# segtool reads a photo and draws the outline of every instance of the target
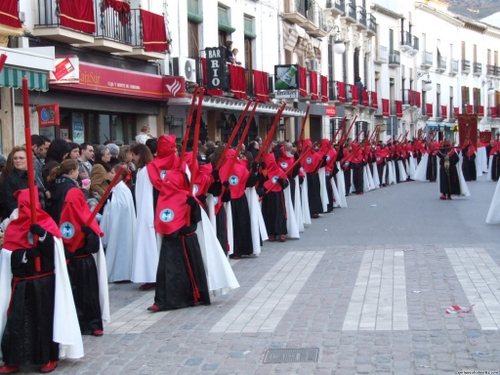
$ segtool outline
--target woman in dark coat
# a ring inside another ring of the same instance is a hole
[[[71,147],[68,142],[62,139],[55,139],[50,143],[45,160],[45,164],[42,170],[42,176],[45,183],[53,168],[58,166],[63,160],[67,158],[71,150]]]
[[[8,217],[18,205],[16,198],[14,194],[17,190],[28,188],[27,165],[26,146],[17,146],[12,149],[8,157],[0,179],[0,204],[4,211],[3,216]]]

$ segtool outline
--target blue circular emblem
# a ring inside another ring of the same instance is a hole
[[[167,173],[167,170],[162,170],[160,173],[160,178],[163,180],[165,177]]]
[[[306,160],[306,162],[307,164],[311,164],[312,162],[312,158],[311,157],[307,157]]]
[[[215,205],[218,204],[219,200],[219,198],[218,197],[214,197],[213,200]]]
[[[51,115],[49,111],[48,112],[47,108],[43,108],[41,111],[41,119],[44,121],[48,121],[50,119]]]
[[[33,245],[34,241],[33,242],[33,237],[32,233],[28,232],[27,239],[28,237],[28,242]]]
[[[65,222],[61,224],[60,228],[62,235],[65,239],[70,239],[74,236],[75,232],[75,229],[73,225],[69,222]]]
[[[197,184],[194,184],[193,187],[193,194],[196,195],[198,193],[199,189]]]
[[[235,175],[231,175],[233,176],[230,176],[229,180],[229,184],[234,186],[238,184],[239,180],[239,178]]]
[[[285,169],[288,168],[288,163],[286,162],[282,162],[281,165],[281,167]]]
[[[330,155],[327,155],[326,160],[329,161],[330,159]]]
[[[326,176],[330,176],[330,172],[328,172],[330,171],[326,172]]]
[[[277,176],[273,176],[272,178],[272,182],[275,183],[277,182],[279,177]]]
[[[159,216],[161,221],[165,222],[169,222],[173,220],[174,218],[174,213],[170,208],[169,210],[168,208],[161,211]]]

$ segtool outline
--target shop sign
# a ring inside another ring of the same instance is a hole
[[[226,60],[227,49],[224,47],[218,47],[216,48],[205,48],[206,62],[207,84],[207,89],[212,90],[216,89],[227,90],[229,86],[228,83],[229,82],[228,77]]]
[[[56,57],[55,62],[55,67],[54,71],[50,72],[49,77],[49,84],[58,84],[79,83],[79,60],[77,56],[68,56],[66,57]]]
[[[299,90],[275,90],[274,94],[276,99],[295,99],[299,98]]]
[[[332,117],[336,117],[336,107],[334,106],[326,106],[326,116]]]
[[[141,99],[164,100],[171,98],[182,98],[186,96],[185,83],[185,78],[174,76],[162,76],[109,67],[80,61],[79,64],[79,79],[78,83],[74,83],[62,85],[58,85],[58,89],[65,89],[77,91],[88,91],[117,96],[132,97]]]
[[[59,104],[47,104],[45,105],[37,106],[38,119],[39,127],[47,127],[56,126],[60,125],[60,119]]]

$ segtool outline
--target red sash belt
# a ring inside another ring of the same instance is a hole
[[[189,259],[186,246],[185,239],[187,237],[189,237],[195,234],[193,231],[192,233],[180,235],[181,239],[187,266],[190,279],[193,291],[194,302],[196,303],[199,301],[200,297],[200,293],[196,283]]]
[[[16,286],[18,281],[31,280],[37,279],[49,276],[54,274],[54,270],[50,272],[26,277],[20,277],[14,276],[13,279],[13,283],[11,293],[11,298],[9,304],[9,306],[7,312],[7,316],[9,315],[10,309],[12,302],[12,300]]]

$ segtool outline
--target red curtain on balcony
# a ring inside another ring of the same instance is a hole
[[[474,113],[473,108],[474,107],[470,104],[469,104],[467,105],[466,106],[466,113],[468,114],[472,114]]]
[[[457,118],[459,114],[459,107],[454,107],[453,112],[454,110],[454,118]]]
[[[60,25],[76,30],[87,33],[91,33],[95,32],[95,24],[93,0],[81,0],[77,1],[69,0],[59,0],[60,18]]]
[[[389,99],[381,99],[382,103],[382,114],[384,117],[388,117],[390,116],[389,109]]]
[[[206,64],[206,58],[201,58],[202,67],[203,73],[203,84],[206,88],[207,84],[207,79]],[[223,90],[219,89],[214,89],[208,90],[207,88],[206,93],[207,94],[213,96],[222,96],[223,94]]]
[[[363,88],[362,91],[362,105],[367,107],[368,105],[369,107],[369,98],[367,90]]]
[[[269,102],[270,100],[269,96],[268,77],[268,73],[263,71],[253,70],[254,84],[254,90],[256,98],[261,102]]]
[[[307,75],[306,68],[301,66],[299,66],[299,90],[300,96],[306,96],[308,95],[307,88]]]
[[[421,94],[420,92],[416,92],[416,103],[415,103],[417,108],[421,108]]]
[[[19,19],[18,12],[18,0],[0,0],[0,24],[15,28],[22,28],[22,25]]]
[[[445,105],[441,105],[441,116],[443,119],[447,119],[447,106]]]
[[[164,17],[160,15],[141,9],[141,17],[143,25],[143,41],[144,51],[149,52],[164,52],[168,51],[169,47],[168,43]]]
[[[398,100],[395,101],[396,117],[401,118],[403,117],[403,110],[402,101]]]
[[[318,79],[317,72],[315,71],[310,71],[310,85],[311,99],[314,100],[319,100],[318,83]]]
[[[497,108],[495,107],[491,107],[491,117],[493,118],[497,118]]]
[[[431,103],[427,103],[425,104],[426,106],[426,116],[431,117],[433,117],[433,104]]]
[[[110,7],[116,11],[118,13],[119,19],[123,26],[127,25],[130,21],[130,5],[124,1],[114,0],[102,0],[101,7],[101,13],[103,12]]]
[[[323,102],[327,102],[329,101],[328,94],[328,80],[326,76],[320,76],[321,82],[321,101]]]
[[[231,64],[229,65],[230,83],[230,89],[237,99],[247,99],[246,89],[246,85],[245,70],[242,66]]]
[[[357,86],[353,85],[351,85],[351,93],[352,105],[358,105],[359,103],[359,91]]]
[[[371,93],[372,104],[372,108],[378,109],[378,97],[377,92],[373,91]]]
[[[485,106],[481,105],[479,106],[478,107],[478,115],[482,117],[484,117],[484,107]]]
[[[338,97],[338,101],[344,103],[346,102],[345,86],[344,82],[338,81],[337,82],[337,87]]]
[[[414,92],[413,90],[409,90],[408,92],[409,98],[409,104],[410,106],[414,106],[415,102],[414,96]]]

